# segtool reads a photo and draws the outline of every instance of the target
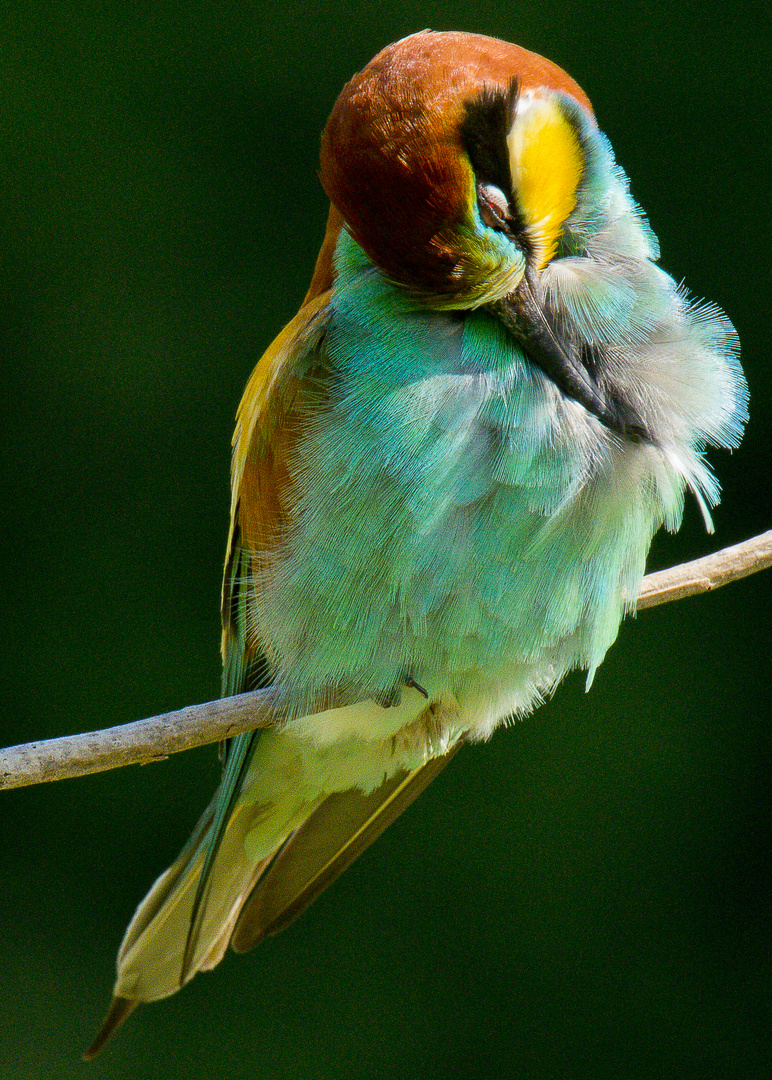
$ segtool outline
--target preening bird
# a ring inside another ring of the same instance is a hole
[[[535,708],[570,669],[587,669],[589,682],[637,598],[651,537],[659,527],[678,528],[687,489],[697,498],[707,522],[719,488],[703,456],[707,446],[736,447],[746,418],[746,394],[734,328],[717,306],[693,301],[658,264],[658,245],[582,89],[556,65],[513,44],[476,35],[426,31],[388,46],[343,88],[322,136],[321,177],[332,207],[312,283],[298,313],[259,360],[240,404],[233,448],[231,521],[222,600],[224,695],[265,686],[275,725],[228,742],[220,786],[185,849],[141,903],[121,944],[112,1009],[87,1054],[90,1058],[138,1003],[162,999],[220,961],[229,943],[240,953],[287,926],[434,778],[461,744],[486,739],[496,727]]]

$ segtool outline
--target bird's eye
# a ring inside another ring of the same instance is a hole
[[[491,184],[478,184],[477,191],[480,213],[483,223],[489,227],[496,229],[506,229],[511,213],[508,201],[501,189]]]

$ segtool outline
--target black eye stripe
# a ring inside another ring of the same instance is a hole
[[[507,90],[484,86],[476,97],[467,102],[460,132],[462,144],[471,162],[478,180],[495,185],[511,200],[512,188],[506,139],[513,122],[519,90],[517,80],[513,78]]]
[[[513,77],[507,89],[494,88],[483,86],[478,95],[465,104],[465,112],[460,131],[461,143],[468,156],[479,186],[489,184],[499,188],[509,203],[509,213],[503,230],[519,239],[525,237],[525,224],[520,213],[512,184],[507,137],[513,124],[520,88],[517,79]]]

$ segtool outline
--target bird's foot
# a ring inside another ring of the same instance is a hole
[[[426,689],[408,675],[402,681],[395,683],[389,692],[381,695],[374,695],[374,699],[383,709],[394,707],[400,704],[404,687],[416,689],[420,693],[428,700],[429,695]]]
[[[428,700],[429,696],[428,691],[411,677],[408,677],[405,682],[405,686],[416,689],[424,698]]]

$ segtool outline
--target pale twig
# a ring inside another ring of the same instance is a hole
[[[108,729],[11,747],[0,752],[0,788],[10,788],[85,775],[127,765],[161,760],[173,753],[229,738],[244,731],[271,726],[277,719],[267,691],[259,690],[194,706]],[[639,610],[713,590],[772,565],[772,530],[750,540],[700,559],[649,575],[644,580],[637,606]]]
[[[267,702],[268,692],[259,690],[192,706],[115,727],[11,747],[0,751],[0,789],[76,777],[132,764],[143,764],[164,759],[173,753],[229,738],[244,731],[270,726],[275,720]]]
[[[644,579],[637,603],[637,610],[641,610],[690,596],[714,590],[731,582],[772,566],[772,529],[751,539],[699,559],[647,575]]]

